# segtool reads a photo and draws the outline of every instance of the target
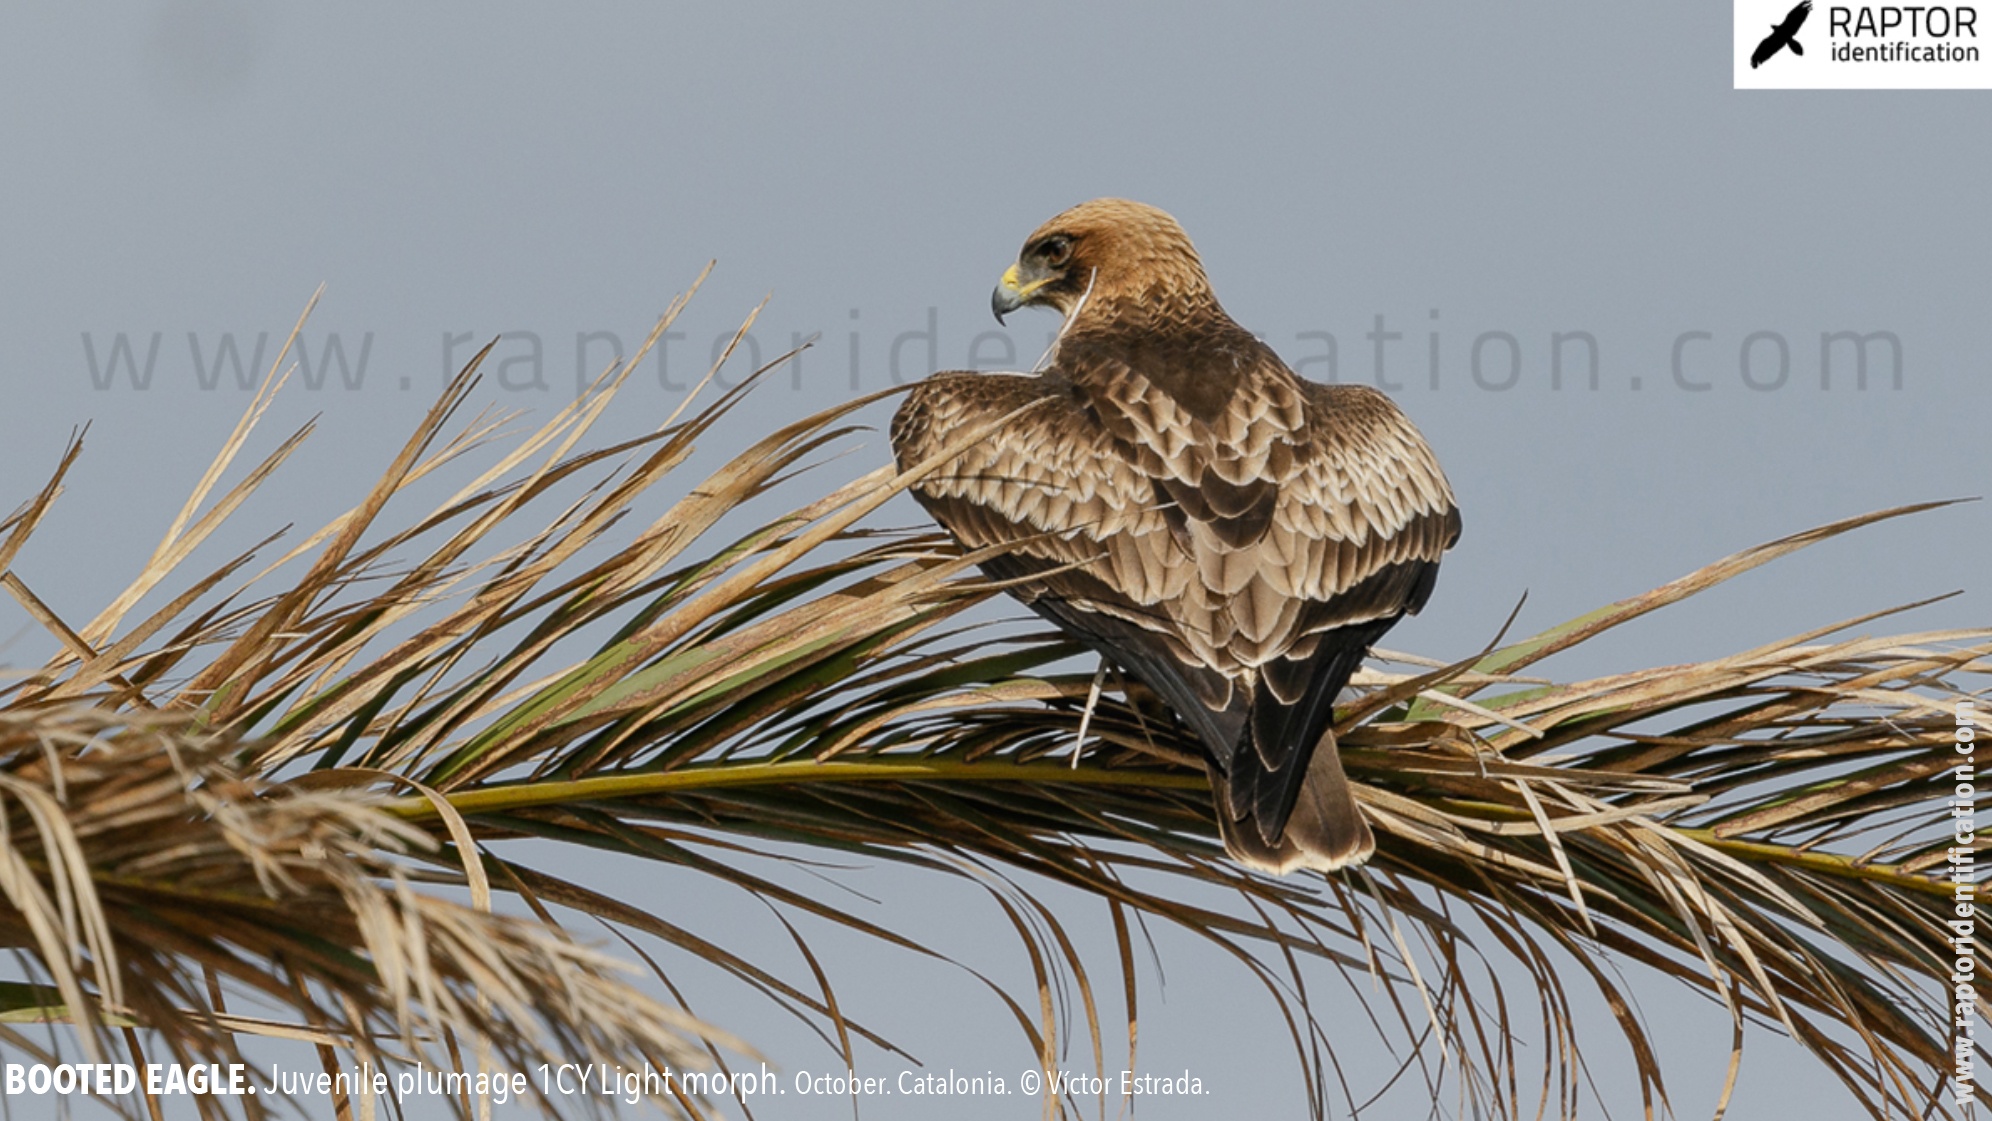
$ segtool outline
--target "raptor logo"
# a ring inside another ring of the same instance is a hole
[[[1770,34],[1759,42],[1751,56],[1751,66],[1754,70],[1787,47],[1795,54],[1804,55],[1803,48],[1795,36],[1806,20],[1812,7],[1811,0],[1801,0],[1785,17],[1781,23],[1773,26]]]

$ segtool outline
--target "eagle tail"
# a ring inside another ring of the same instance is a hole
[[[1308,773],[1286,827],[1284,839],[1305,854],[1307,866],[1329,871],[1365,862],[1375,851],[1375,838],[1357,803],[1341,763],[1332,730],[1324,731],[1310,761]]]
[[[1230,813],[1234,803],[1229,779],[1215,765],[1208,767],[1221,834],[1230,858],[1251,868],[1280,876],[1302,867],[1326,872],[1361,864],[1375,852],[1375,838],[1357,803],[1341,764],[1332,731],[1324,731],[1314,751],[1291,812],[1277,841],[1267,841],[1256,813]]]
[[[1797,55],[1803,55],[1804,51],[1802,46],[1796,39],[1792,39],[1787,45],[1790,50]]]

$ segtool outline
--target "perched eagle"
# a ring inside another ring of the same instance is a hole
[[[1786,16],[1782,23],[1772,26],[1772,33],[1759,42],[1751,57],[1751,67],[1756,69],[1786,46],[1794,53],[1802,56],[1804,52],[1802,46],[1794,37],[1805,22],[1812,7],[1811,0],[1801,0]]]
[[[1331,729],[1334,701],[1374,641],[1431,595],[1441,554],[1457,539],[1461,524],[1446,478],[1420,433],[1384,395],[1366,387],[1318,385],[1300,378],[1220,308],[1191,242],[1171,215],[1143,204],[1104,198],[1072,208],[1034,231],[992,297],[997,316],[1028,305],[1050,306],[1066,317],[1055,345],[1034,375],[942,371],[914,387],[893,420],[890,437],[902,469],[937,455],[963,432],[1009,416],[993,433],[922,479],[914,493],[933,517],[966,547],[1011,546],[982,566],[1028,605],[1159,694],[1203,743],[1221,833],[1234,860],[1278,874],[1302,867],[1330,870],[1366,860],[1375,846],[1340,764]]]

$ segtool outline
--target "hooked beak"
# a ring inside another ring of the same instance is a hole
[[[1049,276],[1036,279],[1026,282],[1022,280],[1019,268],[1013,264],[1003,275],[991,298],[992,311],[1000,324],[1005,316],[1030,302],[1033,293],[1054,278]]]

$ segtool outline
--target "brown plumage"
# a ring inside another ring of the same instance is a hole
[[[1067,317],[1055,346],[1035,375],[941,372],[913,388],[890,430],[898,462],[907,467],[941,451],[952,436],[1021,409],[1022,413],[917,484],[916,497],[965,547],[1013,546],[983,566],[1033,609],[1089,644],[1163,697],[1203,742],[1220,828],[1232,858],[1259,870],[1334,869],[1367,859],[1375,844],[1342,771],[1331,730],[1334,700],[1371,645],[1405,613],[1418,611],[1432,591],[1441,554],[1458,538],[1460,520],[1444,475],[1420,434],[1386,397],[1370,388],[1305,382],[1219,307],[1188,237],[1164,211],[1122,200],[1095,200],[1062,213],[1032,234],[992,299],[998,316],[1028,304],[1048,305]]]

